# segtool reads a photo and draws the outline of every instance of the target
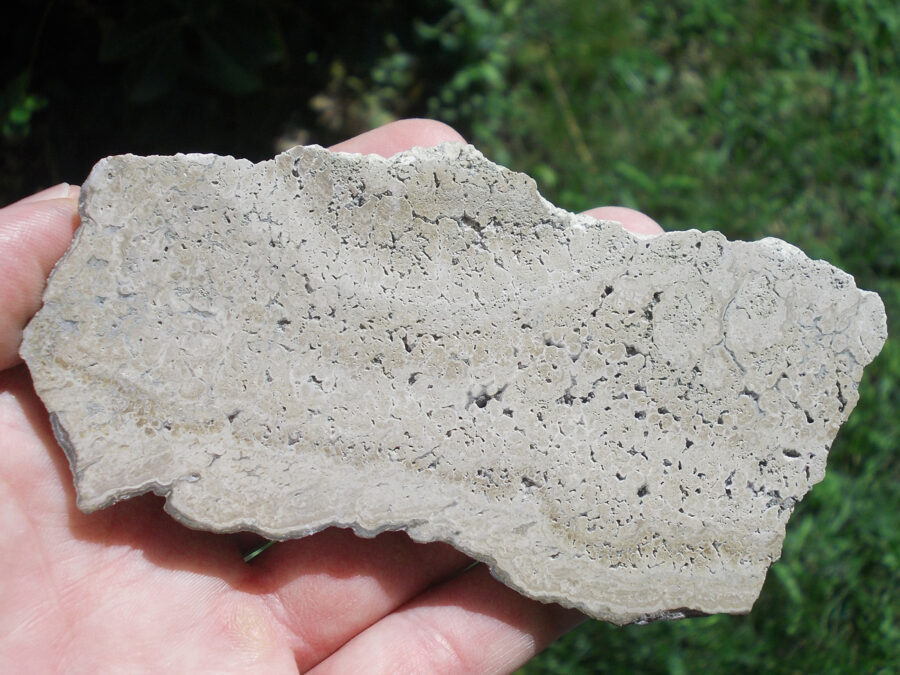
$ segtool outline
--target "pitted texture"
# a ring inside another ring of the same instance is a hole
[[[532,180],[491,163],[470,146],[446,145],[381,159],[300,146],[262,164],[208,155],[109,158],[97,164],[82,191],[81,229],[48,284],[43,308],[28,327],[22,351],[74,472],[80,509],[89,512],[146,490],[165,494],[169,513],[190,526],[219,531],[254,530],[272,538],[299,537],[335,524],[365,535],[402,528],[418,541],[444,540],[490,565],[496,577],[530,597],[559,602],[616,623],[749,610],[781,545],[788,517],[797,501],[824,475],[828,447],[855,405],[862,368],[879,352],[887,334],[879,296],[857,290],[851,277],[781,241],[730,242],[716,232],[684,231],[643,239],[617,225],[563,212],[540,197]]]

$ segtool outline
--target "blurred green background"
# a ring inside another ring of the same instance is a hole
[[[900,5],[894,0],[825,0],[815,3],[781,0],[568,1],[470,0],[316,3],[269,0],[117,2],[13,2],[0,29],[5,55],[0,66],[0,204],[63,180],[79,184],[97,158],[114,153],[216,152],[260,160],[294,143],[331,143],[401,116],[431,116],[452,124],[492,159],[535,176],[545,196],[571,211],[617,203],[644,210],[668,229],[718,229],[731,238],[780,237],[855,274],[859,287],[879,291],[887,306],[891,336],[900,329]],[[559,642],[522,670],[527,673],[690,672],[895,673],[900,663],[900,343],[892,336],[862,382],[860,404],[832,447],[827,476],[796,509],[783,550],[752,613],[619,628],[591,621]]]

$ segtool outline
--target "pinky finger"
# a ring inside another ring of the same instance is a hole
[[[430,590],[362,632],[323,662],[312,673],[510,673],[562,634],[582,622],[585,617],[576,611],[528,599],[495,580],[484,565],[478,566]]]

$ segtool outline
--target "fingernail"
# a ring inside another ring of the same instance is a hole
[[[19,200],[17,203],[24,203],[46,201],[55,199],[70,198],[77,195],[78,187],[70,185],[64,182]]]

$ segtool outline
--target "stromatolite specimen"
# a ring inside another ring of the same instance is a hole
[[[628,234],[617,224],[571,215],[541,199],[531,178],[495,166],[470,146],[446,145],[383,158],[331,153],[317,147],[296,148],[262,164],[208,155],[109,158],[98,163],[82,189],[82,228],[50,279],[42,309],[27,329],[22,351],[74,471],[79,507],[89,512],[150,489],[166,496],[170,514],[190,526],[218,531],[254,530],[272,538],[299,537],[335,524],[365,535],[402,528],[418,541],[443,540],[489,564],[498,578],[528,596],[579,608],[595,617],[619,623],[704,613],[748,612],[780,547],[793,505],[823,476],[829,444],[855,404],[863,367],[879,352],[886,335],[883,305],[877,295],[857,290],[851,277],[781,241],[729,242],[719,233],[677,232],[649,239]]]

